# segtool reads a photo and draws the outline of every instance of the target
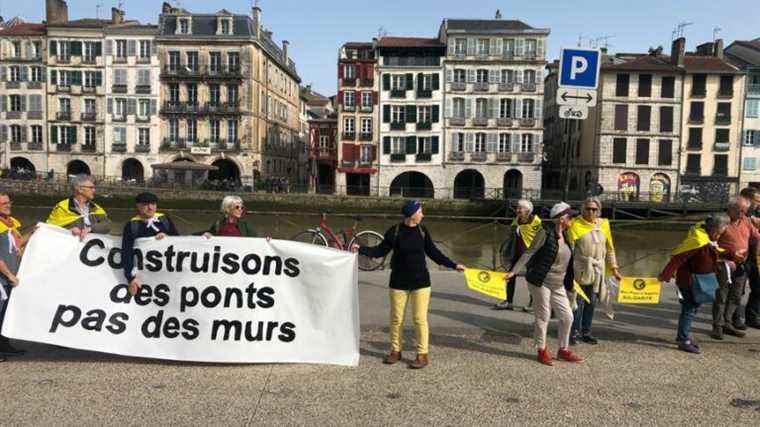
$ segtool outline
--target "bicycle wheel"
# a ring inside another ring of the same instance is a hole
[[[350,248],[354,244],[358,244],[361,246],[369,246],[371,247],[379,245],[384,239],[382,235],[376,232],[369,230],[365,230],[356,234],[348,246]],[[359,254],[359,269],[363,271],[374,271],[383,267],[387,257],[377,258],[372,258]]]
[[[327,247],[328,243],[324,236],[319,232],[315,230],[307,230],[297,234],[292,238],[290,240],[299,242],[309,244],[325,247]]]

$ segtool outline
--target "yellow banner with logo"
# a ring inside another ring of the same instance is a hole
[[[656,278],[643,278],[623,277],[620,286],[618,294],[618,303],[625,304],[658,304],[660,299],[661,285],[660,281]]]
[[[472,269],[465,269],[465,278],[468,288],[477,292],[502,300],[506,300],[506,285],[504,280],[507,273],[484,270]]]

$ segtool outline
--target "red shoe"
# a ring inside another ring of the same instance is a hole
[[[545,349],[539,349],[538,352],[538,361],[543,364],[549,366],[553,366],[552,358],[547,348],[543,348]]]
[[[566,349],[560,349],[557,354],[557,359],[573,363],[583,363],[585,359],[575,354],[569,349],[565,348]]]

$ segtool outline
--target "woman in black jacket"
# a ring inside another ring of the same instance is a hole
[[[385,234],[384,239],[377,247],[361,247],[355,244],[352,250],[370,258],[384,257],[393,249],[391,261],[390,292],[391,309],[390,330],[391,351],[384,359],[385,364],[394,364],[401,360],[401,332],[406,304],[411,298],[414,323],[417,341],[417,358],[409,366],[414,369],[424,368],[428,363],[428,342],[429,332],[427,319],[431,290],[430,276],[426,263],[426,257],[430,257],[436,263],[461,272],[465,270],[464,266],[453,262],[436,247],[427,229],[420,224],[423,218],[421,202],[408,200],[403,207],[404,221],[390,228]]]

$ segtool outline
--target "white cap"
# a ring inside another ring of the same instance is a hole
[[[572,216],[573,212],[570,205],[564,202],[559,202],[552,207],[550,213],[550,218],[553,219],[563,215],[568,214]]]

